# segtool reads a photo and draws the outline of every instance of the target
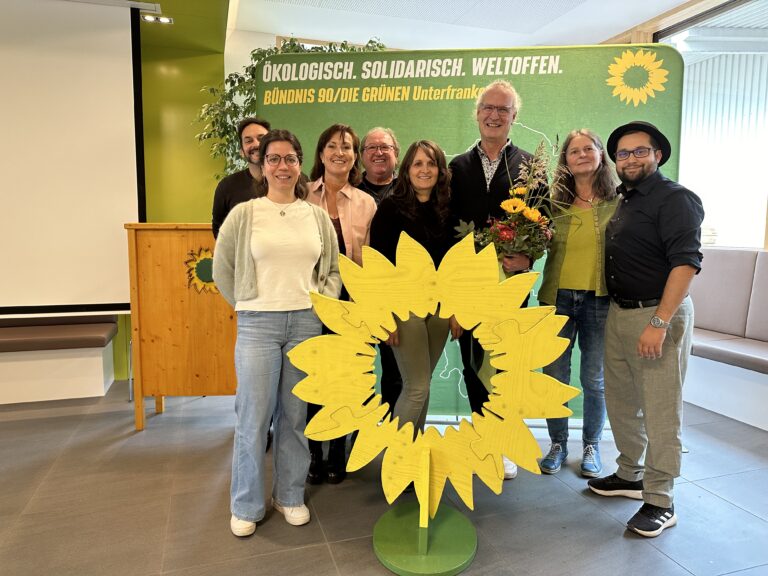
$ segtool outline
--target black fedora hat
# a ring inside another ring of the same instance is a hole
[[[657,143],[662,154],[662,158],[657,165],[662,166],[669,158],[671,154],[671,146],[669,141],[653,124],[643,121],[634,121],[617,128],[612,132],[607,142],[607,151],[610,158],[615,162],[618,142],[622,136],[629,132],[643,132],[649,134]]]

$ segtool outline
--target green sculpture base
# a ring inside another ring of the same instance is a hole
[[[458,574],[467,568],[474,558],[477,550],[477,537],[475,528],[465,516],[455,509],[443,504],[439,509],[434,519],[430,520],[428,528],[419,528],[419,506],[416,500],[393,505],[377,522],[374,528],[373,541],[375,554],[383,565],[396,574],[403,576],[438,575],[448,576]]]

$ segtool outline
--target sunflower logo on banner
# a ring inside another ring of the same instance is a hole
[[[207,248],[200,248],[196,254],[194,250],[189,252],[189,258],[185,262],[187,270],[188,287],[194,287],[198,293],[208,292],[215,294],[219,293],[218,289],[215,285],[212,272],[213,262],[213,254],[211,250]]]
[[[617,96],[628,105],[632,103],[637,108],[640,102],[647,103],[648,98],[654,98],[656,90],[660,92],[665,90],[664,85],[667,81],[668,71],[662,68],[663,60],[657,60],[655,51],[641,49],[634,52],[630,50],[625,50],[620,57],[614,57],[614,63],[609,65],[608,70],[610,77],[606,80],[606,84],[613,87],[612,96]]]

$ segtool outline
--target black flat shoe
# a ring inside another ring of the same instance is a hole
[[[326,478],[326,471],[322,457],[322,453],[311,452],[311,459],[309,471],[307,477],[307,481],[309,484],[316,485],[322,484]]]
[[[332,440],[330,444],[327,466],[327,482],[330,484],[338,484],[344,481],[346,477],[346,437]]]

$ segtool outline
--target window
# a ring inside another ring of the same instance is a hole
[[[679,175],[679,181],[702,197],[706,213],[703,229],[703,242],[709,245],[751,247],[763,247],[766,242],[766,221],[768,217],[768,179],[765,175],[765,167],[768,163],[768,48],[768,0],[753,0],[746,2],[733,2],[726,5],[727,10],[714,15],[707,15],[657,33],[657,41],[675,46],[684,58],[685,70]]]

